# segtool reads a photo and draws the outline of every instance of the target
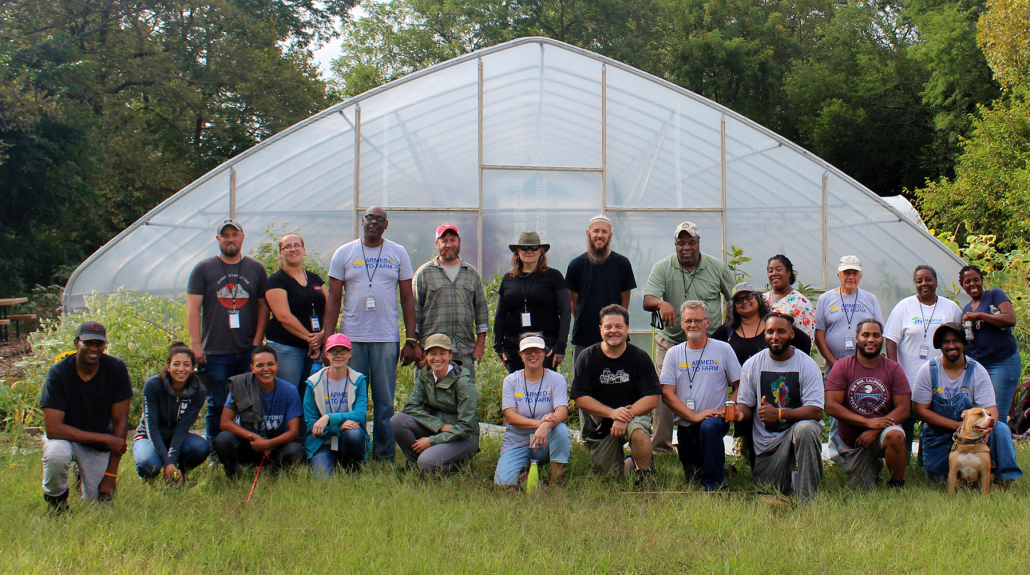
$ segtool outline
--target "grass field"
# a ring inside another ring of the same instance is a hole
[[[851,492],[845,488],[842,468],[827,468],[819,496],[809,505],[791,510],[774,509],[759,501],[746,470],[731,477],[728,494],[633,493],[633,485],[599,478],[590,473],[587,451],[577,445],[564,488],[532,494],[502,492],[491,485],[500,441],[487,439],[470,469],[454,477],[425,479],[384,464],[369,464],[362,473],[321,482],[302,468],[275,475],[263,474],[251,503],[243,504],[253,476],[249,472],[231,482],[218,470],[202,468],[182,488],[145,483],[136,476],[129,456],[123,459],[115,504],[91,505],[72,497],[72,512],[58,518],[48,517],[40,492],[39,444],[3,445],[0,511],[5,523],[0,540],[0,573],[440,573],[682,573],[686,572],[793,573],[1019,573],[1025,570],[1030,532],[1027,521],[1030,478],[1017,481],[1009,491],[997,490],[987,498],[968,490],[949,500],[942,486],[926,486],[921,469],[910,469],[904,491]],[[658,491],[696,491],[699,487],[685,483],[676,457],[658,458]],[[1030,451],[1020,444],[1019,457],[1024,470],[1030,467]]]

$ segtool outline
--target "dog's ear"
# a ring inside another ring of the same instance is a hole
[[[961,416],[959,417],[965,418],[967,414],[968,414],[970,410],[964,410],[961,414]]]

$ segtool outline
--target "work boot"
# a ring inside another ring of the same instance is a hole
[[[55,515],[60,515],[68,510],[69,508],[67,501],[69,493],[70,492],[66,491],[58,496],[52,496],[45,493],[43,494],[44,498],[48,505],[48,511]]]

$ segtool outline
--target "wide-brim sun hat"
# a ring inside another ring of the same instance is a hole
[[[520,248],[533,247],[540,247],[546,253],[549,249],[551,244],[542,243],[539,234],[536,232],[531,232],[527,231],[521,233],[516,244],[510,244],[509,249],[513,252]]]

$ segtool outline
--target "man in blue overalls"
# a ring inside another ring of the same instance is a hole
[[[913,386],[912,399],[917,419],[923,423],[919,446],[928,481],[945,481],[949,470],[949,455],[953,441],[953,435],[961,426],[961,413],[970,408],[984,408],[997,420],[998,414],[994,390],[989,375],[984,367],[964,354],[967,342],[962,326],[954,322],[946,322],[937,329],[933,338],[934,347],[941,350],[943,355],[928,362],[920,368]],[[1003,424],[995,426],[988,439],[995,482],[1008,482],[1022,477],[1022,471],[1018,466],[1009,426]]]

